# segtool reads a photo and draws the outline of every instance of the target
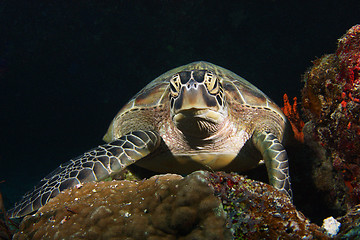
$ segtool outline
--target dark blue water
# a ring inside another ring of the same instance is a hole
[[[257,86],[278,103],[282,105],[282,97],[285,92],[291,97],[300,96],[301,76],[315,58],[335,51],[337,40],[352,26],[359,22],[360,1],[354,1],[264,1],[111,1],[106,4],[95,1],[0,1],[0,180],[6,180],[0,186],[8,208],[38,181],[61,163],[99,144],[112,118],[126,101],[148,82],[169,69],[198,60],[205,60],[232,70]]]

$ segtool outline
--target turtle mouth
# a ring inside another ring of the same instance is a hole
[[[193,108],[182,109],[177,111],[175,115],[182,114],[186,116],[192,117],[196,116],[200,116],[207,112],[208,111],[210,110],[207,108],[199,108],[191,107]]]
[[[184,109],[180,110],[175,114],[173,118],[174,122],[188,121],[192,120],[193,121],[207,121],[215,124],[219,122],[220,114],[219,113],[214,111],[207,108],[190,108],[188,109]]]
[[[176,127],[181,131],[188,137],[202,138],[206,138],[212,135],[216,132],[223,121],[224,121],[225,117],[224,115],[217,111],[214,111],[208,108],[190,108],[188,109],[183,109],[178,111],[173,117],[173,121]]]

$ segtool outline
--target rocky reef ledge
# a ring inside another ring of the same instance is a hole
[[[286,196],[269,185],[248,179],[239,175],[220,172],[214,173],[203,171],[198,171],[184,178],[178,175],[170,174],[154,176],[146,180],[137,181],[119,180],[94,183],[88,183],[63,192],[51,200],[35,214],[27,217],[22,221],[19,232],[15,235],[13,239],[184,239],[329,239],[329,237],[319,226],[310,223],[295,207]]]

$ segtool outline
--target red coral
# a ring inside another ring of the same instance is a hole
[[[351,92],[355,85],[360,85],[360,78],[359,74],[360,68],[360,25],[355,25],[339,40],[338,47],[336,54],[339,60],[340,71],[337,80],[341,82],[346,81],[345,90]]]
[[[303,127],[304,127],[304,123],[300,117],[299,113],[297,110],[297,99],[295,96],[293,99],[293,105],[290,104],[289,101],[287,94],[284,94],[283,99],[284,103],[284,107],[281,108],[284,113],[288,119],[290,123],[293,130],[295,139],[296,139],[301,142],[304,142],[304,135],[302,131]]]
[[[339,38],[338,47],[336,53],[337,59],[338,57],[339,71],[335,81],[343,85],[342,100],[341,104],[343,108],[346,108],[347,103],[350,102],[360,103],[360,93],[359,89],[360,85],[360,77],[359,73],[360,69],[360,25],[354,25],[340,40]]]
[[[336,81],[343,86],[341,98],[342,99],[341,104],[344,113],[348,121],[346,129],[350,131],[353,136],[357,135],[357,139],[359,142],[360,128],[359,111],[360,95],[360,77],[359,73],[360,69],[360,25],[355,25],[339,40],[336,55],[338,59],[339,71],[336,77]],[[353,150],[356,143],[353,142],[346,145],[350,146],[350,150]]]

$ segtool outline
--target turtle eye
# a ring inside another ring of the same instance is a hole
[[[209,72],[207,72],[204,77],[204,82],[206,86],[209,93],[214,95],[218,93],[219,91],[220,86],[218,78],[216,76]]]
[[[181,82],[180,77],[178,74],[174,75],[170,80],[170,93],[172,97],[177,97],[179,94]]]

